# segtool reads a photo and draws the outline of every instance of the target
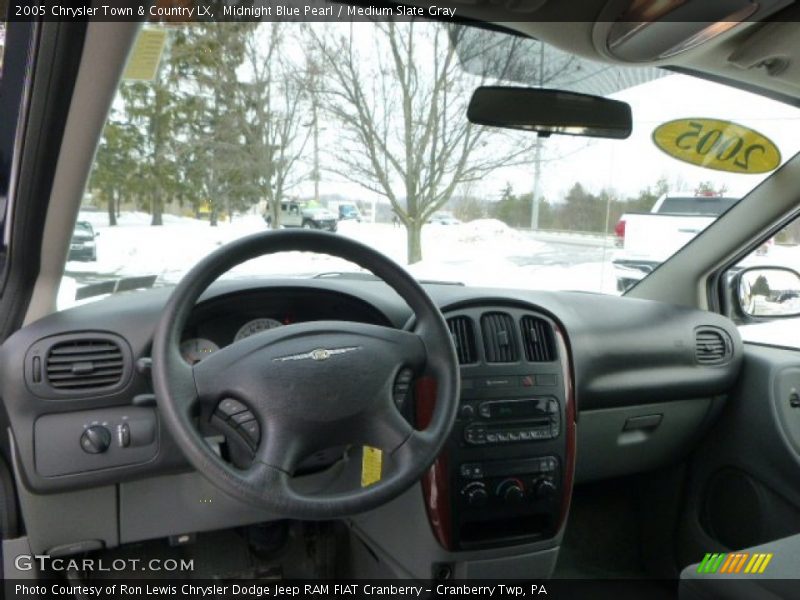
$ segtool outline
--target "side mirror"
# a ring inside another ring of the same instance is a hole
[[[95,238],[100,236],[100,233],[98,232],[94,232],[94,236]]]
[[[746,269],[738,273],[734,279],[734,295],[742,314],[751,317],[777,318],[786,317],[800,316],[800,274],[791,269],[783,267],[755,267]]]

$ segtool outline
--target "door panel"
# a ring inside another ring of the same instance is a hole
[[[680,522],[678,560],[681,566],[698,561],[705,553],[739,549],[763,543],[800,532],[800,351],[746,344],[742,373],[735,389],[727,401],[719,418],[690,459],[685,513]]]

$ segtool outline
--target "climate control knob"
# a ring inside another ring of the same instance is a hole
[[[462,494],[465,496],[466,502],[470,507],[479,508],[486,505],[489,497],[484,484],[479,482],[475,482],[467,486],[462,490]]]
[[[507,504],[513,505],[522,503],[524,496],[524,488],[522,482],[516,479],[509,479],[502,482],[497,489],[497,495]]]
[[[86,452],[92,454],[99,454],[105,452],[110,446],[112,437],[110,432],[105,426],[99,425],[93,425],[85,429],[80,439],[81,448]]]
[[[548,478],[540,478],[534,482],[534,494],[537,499],[542,500],[551,500],[555,495],[557,490],[554,482]]]

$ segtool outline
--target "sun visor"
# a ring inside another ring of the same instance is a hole
[[[666,75],[664,70],[653,67],[622,70],[616,69],[610,70],[607,64],[587,59],[531,38],[512,36],[492,30],[459,25],[455,25],[449,28],[450,42],[456,50],[461,68],[482,80],[519,84],[529,87],[545,87],[578,93],[606,96],[643,84]]]
[[[789,4],[792,0],[631,0],[627,2],[620,0],[611,0],[596,21],[593,36],[597,49],[611,58],[631,63],[644,63],[670,59],[708,43],[745,22],[755,22],[763,20]]]
[[[743,70],[759,70],[770,77],[800,89],[800,39],[797,34],[797,21],[800,21],[800,9],[793,9],[794,19],[788,19],[767,24],[760,28],[737,48],[728,58],[729,63]]]

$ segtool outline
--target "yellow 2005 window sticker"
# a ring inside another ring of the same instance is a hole
[[[375,447],[363,446],[361,477],[361,487],[367,487],[381,480],[382,463],[382,450]]]
[[[702,167],[722,171],[747,174],[765,173],[776,169],[781,163],[781,154],[776,145],[764,135],[752,129],[729,121],[703,118],[689,118],[670,121],[658,126],[651,135],[656,146],[667,154],[679,160]]]

